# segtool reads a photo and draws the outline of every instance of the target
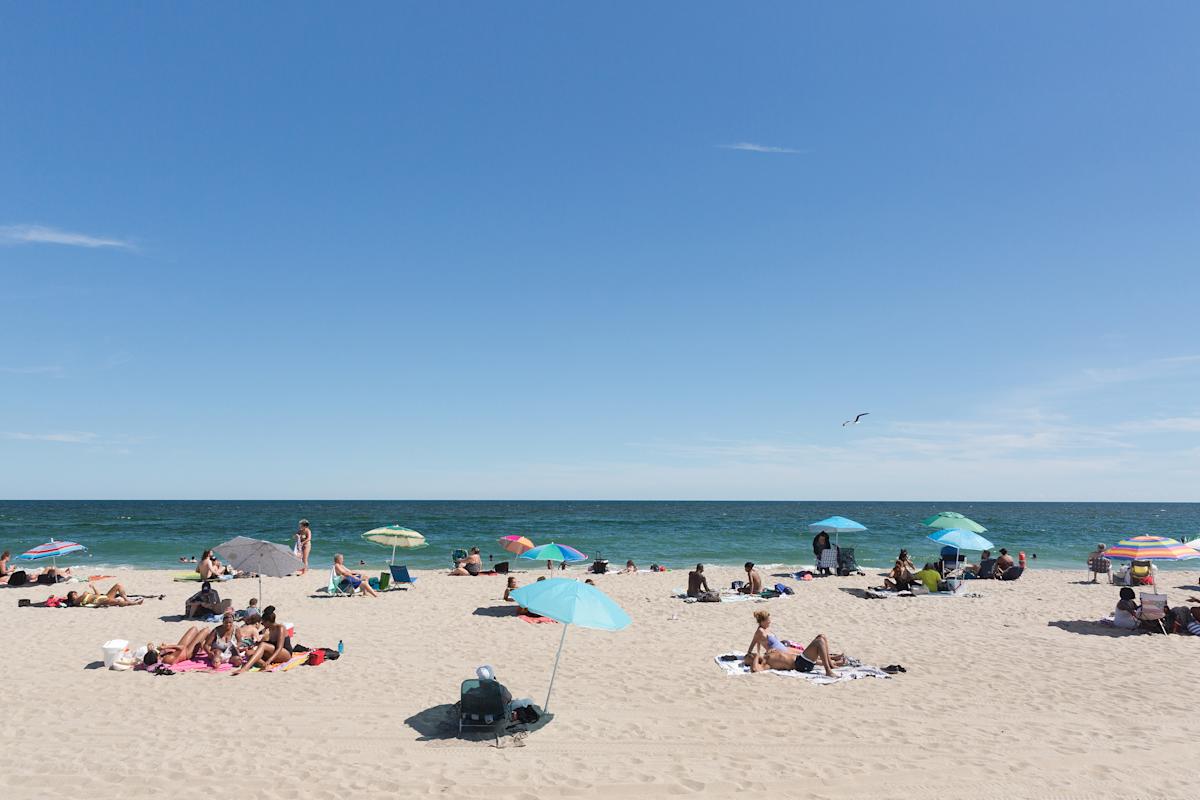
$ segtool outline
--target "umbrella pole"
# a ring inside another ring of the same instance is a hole
[[[393,547],[391,560],[390,565],[394,565],[396,546],[397,545],[393,544]]]
[[[263,606],[262,587],[262,576],[260,571],[258,574],[258,581],[259,595],[258,599],[260,608],[265,607]]]
[[[548,689],[546,701],[543,707],[543,713],[548,712],[550,698],[559,662],[565,641],[566,634],[569,627],[569,623],[563,623],[563,630],[556,656]]]

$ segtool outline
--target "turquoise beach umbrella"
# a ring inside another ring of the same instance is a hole
[[[983,550],[993,548],[993,543],[974,532],[969,530],[952,528],[938,531],[929,535],[927,538],[945,546],[951,546],[961,550]]]
[[[833,516],[808,525],[810,533],[835,533],[835,545],[840,545],[840,533],[844,532],[849,533],[865,532],[867,528],[856,521],[840,516]]]
[[[631,621],[627,613],[596,587],[577,580],[564,577],[538,581],[513,591],[511,595],[518,605],[536,614],[553,619],[564,625],[543,710],[548,710],[551,693],[567,631],[570,625],[577,625],[588,628],[615,631],[628,627]]]

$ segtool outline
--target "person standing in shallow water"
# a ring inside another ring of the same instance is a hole
[[[303,519],[298,522],[299,527],[295,535],[297,542],[297,551],[303,563],[303,566],[300,574],[306,574],[308,570],[309,560],[312,544],[312,533],[309,521],[307,519]]]

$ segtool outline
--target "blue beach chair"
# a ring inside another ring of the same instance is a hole
[[[406,565],[394,565],[389,565],[392,582],[397,585],[406,584],[415,586],[416,579],[411,576]]]

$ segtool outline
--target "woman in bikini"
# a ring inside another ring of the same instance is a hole
[[[761,610],[753,613],[758,624],[743,662],[754,672],[773,669],[812,672],[817,662],[822,665],[827,676],[834,677],[833,668],[846,665],[844,654],[831,654],[827,638],[822,634],[818,634],[807,647],[802,650],[786,645],[769,631],[771,621],[769,612]]]
[[[223,614],[221,623],[214,627],[204,641],[203,649],[208,653],[213,669],[220,667],[223,663],[229,663],[236,667],[240,666],[242,662],[241,654],[239,649],[240,641],[233,611],[227,611]]]
[[[286,634],[282,625],[276,622],[274,606],[268,606],[262,613],[263,636],[261,641],[253,651],[247,655],[245,662],[232,674],[239,675],[260,664],[265,667],[269,665],[286,662],[292,657],[292,642]]]
[[[106,607],[111,606],[121,607],[133,605],[140,605],[144,598],[130,599],[121,584],[115,584],[105,593],[101,593],[92,583],[88,583],[85,592],[69,591],[66,596],[66,603],[67,607],[94,606]]]
[[[479,548],[473,546],[470,550],[467,558],[459,561],[454,569],[449,574],[452,576],[478,576],[482,569],[482,561]]]
[[[312,533],[310,524],[307,519],[301,519],[298,524],[298,529],[295,535],[296,539],[296,550],[303,563],[301,575],[306,574],[308,570],[309,560],[312,544]]]
[[[143,662],[148,666],[158,663],[169,665],[190,659],[203,642],[205,638],[205,633],[202,629],[195,627],[189,627],[177,644],[161,643],[156,648],[148,644],[148,651]]]

